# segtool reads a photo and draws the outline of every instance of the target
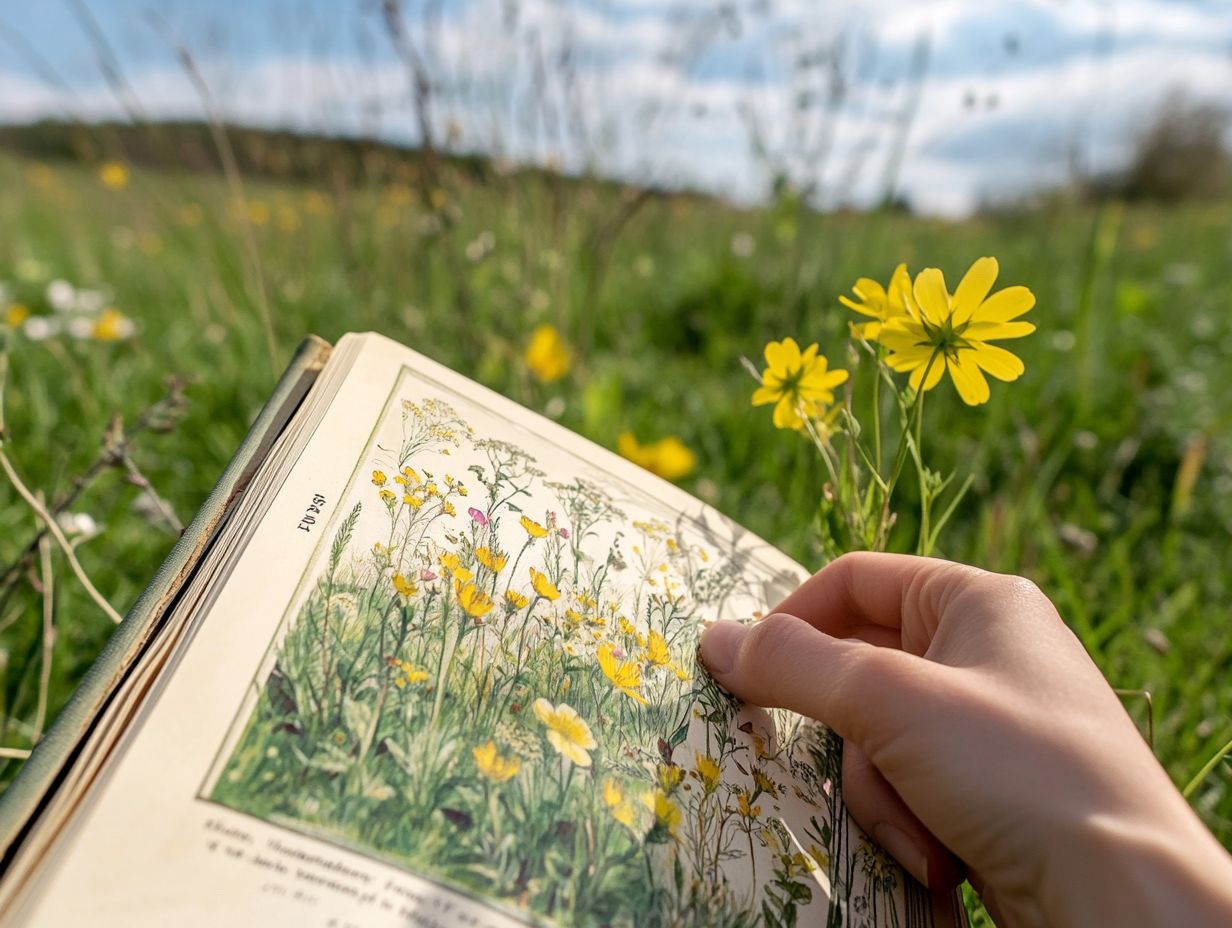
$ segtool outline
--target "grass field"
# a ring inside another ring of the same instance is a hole
[[[1029,576],[1050,594],[1115,686],[1152,693],[1154,749],[1181,787],[1232,737],[1232,571],[1227,562],[1232,521],[1232,398],[1224,384],[1232,354],[1232,291],[1225,276],[1232,244],[1232,204],[1206,204],[1168,209],[1064,206],[950,222],[892,213],[815,215],[788,197],[763,210],[741,210],[692,196],[651,196],[541,175],[495,174],[481,184],[447,168],[425,197],[410,186],[333,181],[312,185],[248,180],[245,205],[220,177],[138,171],[103,181],[97,167],[0,157],[0,276],[14,301],[38,313],[52,278],[99,290],[136,328],[129,339],[9,334],[4,447],[27,486],[55,501],[97,457],[113,415],[131,425],[174,375],[188,378],[187,406],[172,426],[136,436],[129,469],[107,468],[70,508],[93,516],[103,531],[78,546],[80,564],[119,612],[134,601],[175,539],[164,515],[139,504],[138,470],[184,523],[204,499],[301,336],[373,329],[404,342],[609,447],[627,430],[644,442],[674,434],[698,456],[696,470],[679,482],[810,566],[820,565],[813,524],[824,473],[811,448],[748,403],[753,383],[739,361],[786,334],[841,354],[850,313],[835,300],[861,274],[885,279],[898,261],[942,267],[952,282],[980,254],[999,257],[1004,283],[1026,283],[1038,296],[1037,333],[1017,343],[1028,370],[1017,384],[995,384],[987,407],[965,408],[947,383],[930,395],[926,431],[934,467],[975,474],[972,489],[941,541],[943,555]],[[113,626],[53,553],[55,658],[43,677],[43,566],[32,558],[1,589],[3,746],[27,749],[46,719],[54,718]],[[556,325],[573,352],[571,371],[554,384],[539,384],[523,361],[531,331],[541,322]],[[1232,846],[1232,769],[1220,763],[1193,790],[1191,800],[1225,845]],[[0,568],[17,560],[37,529],[31,510],[6,482],[0,498]],[[909,549],[913,527],[907,505],[894,543]],[[1127,695],[1127,705],[1146,730],[1146,702]]]

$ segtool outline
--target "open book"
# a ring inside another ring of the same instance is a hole
[[[694,657],[701,624],[719,618],[755,618],[804,578],[798,565],[684,492],[382,336],[354,334],[332,348],[316,339],[306,343],[206,506],[0,806],[3,924],[364,926],[655,925],[957,925],[964,918],[954,897],[932,898],[850,822],[841,799],[841,740],[789,713],[742,707],[712,684]]]

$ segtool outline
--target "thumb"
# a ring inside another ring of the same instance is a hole
[[[751,626],[732,621],[719,622],[706,629],[700,642],[700,658],[717,682],[738,698],[757,706],[786,708],[818,720],[873,753],[877,743],[883,743],[908,726],[918,711],[933,664],[892,648],[875,646],[854,638],[834,638],[796,616],[776,613]]]

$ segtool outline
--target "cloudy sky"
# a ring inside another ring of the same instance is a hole
[[[615,0],[402,0],[399,22],[406,42],[400,49],[378,0],[0,0],[0,119],[201,116],[205,103],[174,54],[177,41],[189,48],[220,114],[246,123],[365,135],[413,144],[421,135],[407,65],[408,52],[429,77],[427,122],[436,139],[458,148],[600,171],[647,182],[701,186],[747,201],[764,195],[774,174],[785,173],[830,206],[875,200],[891,185],[923,210],[954,214],[982,200],[1064,180],[1075,169],[1109,166],[1124,156],[1131,135],[1171,93],[1232,106],[1232,4],[1223,0]]]

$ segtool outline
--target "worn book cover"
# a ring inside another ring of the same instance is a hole
[[[81,744],[12,849],[2,886],[9,924],[406,926],[609,925],[955,925],[962,915],[953,898],[932,898],[849,820],[841,798],[841,742],[823,727],[787,713],[742,706],[717,689],[696,662],[696,643],[703,624],[723,617],[756,620],[805,577],[801,567],[689,495],[392,341],[368,335],[343,338],[309,395],[278,435],[131,670],[81,733]]]

